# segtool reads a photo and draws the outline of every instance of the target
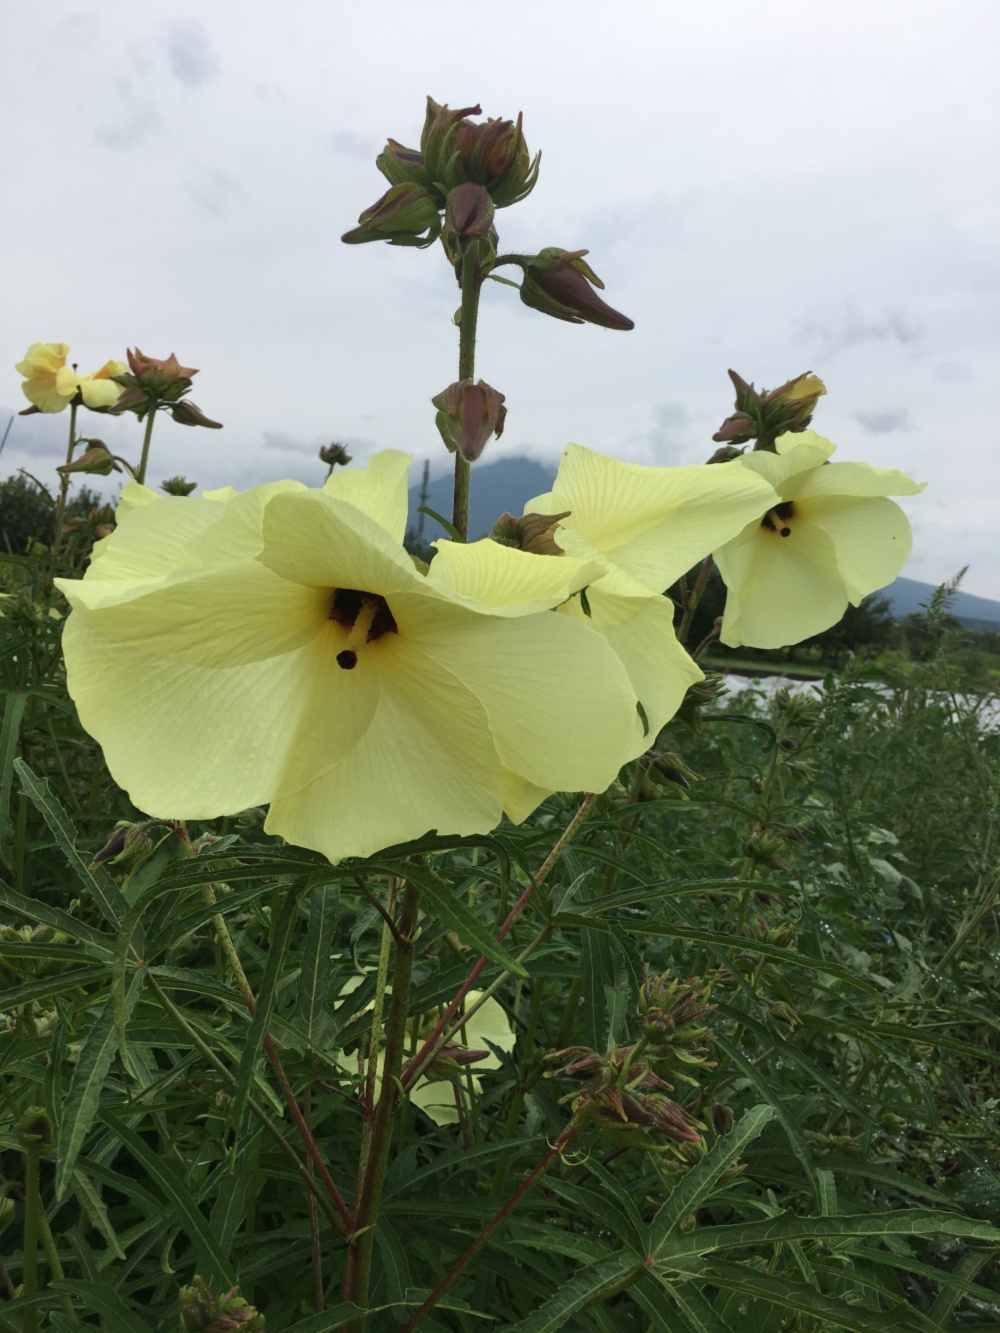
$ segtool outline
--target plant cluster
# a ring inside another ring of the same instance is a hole
[[[825,387],[810,373],[761,393],[734,374],[737,403],[703,466],[645,468],[569,444],[552,487],[476,542],[466,541],[470,467],[505,424],[507,397],[475,375],[480,288],[505,265],[521,269],[521,302],[562,321],[627,332],[633,323],[603,302],[583,249],[502,254],[495,214],[526,197],[539,176],[519,119],[477,121],[430,100],[419,150],[390,141],[376,163],[391,186],[343,240],[441,248],[460,286],[458,378],[430,400],[455,466],[454,512],[423,562],[406,551],[408,458],[386,449],[356,468],[340,442],[322,449],[323,486],[284,481],[197,494],[183,477],[145,486],[155,414],[216,428],[187,398],[195,370],[140,354],[79,376],[64,344],[34,344],[18,367],[33,411],[70,410],[70,437],[49,539],[6,559],[0,782],[1,1031],[0,1329],[257,1330],[580,1329],[947,1329],[993,1320],[996,1162],[997,966],[984,932],[996,900],[996,732],[981,697],[933,688],[928,660],[895,687],[853,670],[817,693],[724,699],[724,684],[698,664],[710,642],[776,648],[823,632],[898,573],[910,549],[909,524],[890,497],[922,489],[902,473],[839,460],[809,424]],[[130,473],[115,511],[79,541],[67,495],[72,473]],[[138,466],[77,435],[77,409],[134,414],[146,426]],[[726,583],[726,604],[697,644],[687,645],[714,567]],[[928,611],[929,635],[944,644],[946,593]]]

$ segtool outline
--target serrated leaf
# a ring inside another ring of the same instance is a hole
[[[102,1316],[102,1326],[107,1329],[114,1329],[115,1333],[149,1333],[152,1326],[144,1322],[134,1310],[109,1284],[81,1280],[53,1279],[49,1285],[51,1290],[57,1294],[66,1294],[83,1313],[94,1313]]]
[[[115,1016],[113,1002],[109,999],[104,1005],[88,1031],[70,1082],[58,1129],[55,1187],[57,1201],[62,1202],[68,1194],[72,1173],[86,1137],[98,1113],[103,1088],[116,1048]],[[137,976],[130,991],[132,1005],[138,994],[139,979]]]
[[[36,806],[75,874],[89,891],[102,914],[116,928],[124,916],[124,909],[117,886],[108,872],[99,866],[92,869],[76,847],[74,826],[70,817],[52,792],[47,780],[41,779],[20,759],[14,759],[14,768],[18,775],[23,791]]]
[[[105,1110],[101,1112],[101,1120],[119,1138],[123,1145],[160,1188],[171,1206],[177,1221],[185,1231],[199,1257],[201,1270],[209,1283],[226,1290],[235,1285],[234,1275],[208,1223],[194,1202],[188,1182],[169,1167],[163,1158],[155,1152],[133,1131],[114,1115]]]
[[[10,827],[10,792],[13,774],[13,767],[27,695],[20,692],[11,692],[5,695],[3,722],[0,728],[0,861],[9,866],[13,863],[8,850],[8,842]]]
[[[309,926],[302,955],[297,1008],[298,1020],[308,1039],[314,1040],[320,1017],[326,1015],[328,1007],[328,994],[331,969],[331,953],[339,907],[339,884],[327,884],[312,890],[309,897]]]
[[[103,1237],[112,1253],[121,1260],[125,1260],[126,1256],[99,1191],[85,1171],[75,1168],[72,1173],[73,1191],[88,1217]]]
[[[680,1226],[684,1219],[697,1210],[715,1189],[720,1178],[734,1163],[747,1146],[756,1139],[775,1114],[774,1108],[767,1105],[758,1105],[743,1113],[727,1135],[717,1138],[706,1157],[689,1170],[672,1191],[652,1221],[649,1234],[649,1253],[655,1256],[663,1244]]]
[[[624,1250],[583,1268],[565,1285],[530,1315],[513,1326],[517,1333],[546,1333],[566,1326],[570,1319],[588,1305],[609,1298],[636,1280],[645,1270],[643,1259],[633,1251]]]

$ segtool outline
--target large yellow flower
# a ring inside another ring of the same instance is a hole
[[[26,378],[21,390],[34,406],[44,413],[57,413],[63,410],[79,392],[84,405],[91,409],[111,407],[116,403],[123,388],[112,380],[112,376],[127,373],[128,367],[124,361],[110,360],[96,372],[80,375],[65,363],[70,348],[64,343],[49,344],[35,343],[28,348],[24,360],[16,365],[16,370]]]
[[[558,608],[562,615],[598,632],[623,662],[640,705],[630,725],[628,758],[634,758],[652,745],[660,728],[675,714],[689,686],[704,676],[675,636],[673,603],[661,595],[678,577],[777,498],[765,480],[733,464],[675,468],[653,468],[618,461],[571,443],[565,450],[552,491],[528,502],[524,512],[551,515],[567,513],[554,533],[557,545],[570,557],[595,563],[600,573],[581,594],[571,597]],[[480,542],[464,548],[440,543],[433,568],[453,589],[471,594],[476,569],[471,558]],[[508,810],[523,818],[551,792],[510,773],[505,774]],[[559,564],[552,557],[509,552],[529,561]]]
[[[458,835],[488,831],[498,823],[505,803],[504,772],[552,790],[604,790],[625,760],[636,702],[626,672],[600,635],[550,611],[600,571],[583,560],[538,561],[487,543],[467,560],[469,592],[462,594],[417,569],[400,544],[406,521],[406,456],[386,450],[366,469],[341,470],[319,491],[289,481],[198,497],[167,497],[133,484],[126,487],[116,532],[95,547],[95,559],[82,582],[59,581],[73,608],[63,637],[70,689],[85,728],[101,742],[111,772],[141,810],[158,817],[207,818],[270,802],[266,829],[336,860],[414,838],[432,829]]]
[[[728,593],[720,639],[727,645],[774,648],[796,643],[836,624],[848,606],[895,580],[908,558],[912,545],[909,523],[901,508],[885,496],[917,494],[925,488],[900,472],[852,462],[826,463],[836,447],[812,430],[778,437],[776,453],[758,451],[745,454],[735,464],[770,483],[779,499],[735,537],[714,551]]]

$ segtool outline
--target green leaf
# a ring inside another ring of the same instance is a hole
[[[361,1308],[351,1303],[341,1303],[322,1312],[295,1323],[285,1329],[283,1333],[333,1333],[333,1330],[339,1329],[352,1320],[357,1319],[365,1313]]]
[[[410,864],[382,863],[377,865],[370,863],[372,869],[410,880],[420,889],[426,911],[428,902],[432,904],[435,912],[449,930],[453,930],[463,943],[513,975],[526,978],[529,972],[496,940],[490,929],[471,911],[446,882],[438,880],[421,868]]]
[[[73,1191],[91,1221],[103,1237],[112,1253],[119,1259],[124,1261],[126,1256],[102,1198],[100,1192],[85,1172],[76,1167],[72,1173]]]
[[[73,870],[92,897],[107,921],[117,927],[125,915],[118,888],[110,874],[101,867],[91,868],[76,848],[74,827],[71,818],[53,794],[47,780],[39,779],[23,761],[15,758],[14,765],[24,792],[35,805]]]
[[[298,893],[287,891],[276,919],[272,922],[271,935],[264,975],[255,999],[255,1010],[245,1042],[240,1061],[231,1109],[232,1124],[241,1126],[245,1106],[254,1080],[254,1071],[270,1021],[278,982],[291,939],[292,929],[298,913]]]
[[[9,886],[0,881],[0,905],[16,913],[19,918],[49,925],[76,939],[83,945],[90,956],[110,962],[112,955],[112,937],[99,931],[65,911],[41,900],[19,894]]]
[[[236,1284],[234,1275],[208,1223],[193,1200],[193,1192],[185,1179],[179,1176],[163,1157],[152,1149],[131,1129],[109,1111],[103,1110],[100,1118],[160,1188],[171,1206],[177,1220],[186,1232],[200,1260],[200,1267],[207,1281],[226,1291]]]
[[[452,540],[460,543],[464,543],[464,540],[456,527],[441,515],[428,506],[418,506],[418,512],[426,515],[434,519],[449,535]]]
[[[660,1247],[680,1226],[685,1218],[697,1210],[715,1189],[720,1178],[734,1163],[747,1146],[756,1139],[775,1114],[774,1108],[767,1105],[758,1105],[745,1112],[734,1125],[728,1134],[717,1139],[706,1157],[690,1170],[675,1187],[651,1223],[649,1237],[649,1253],[656,1255]]]
[[[19,692],[10,692],[5,697],[3,722],[0,728],[0,860],[9,867],[13,863],[8,851],[8,842],[10,826],[10,792],[12,781],[13,767],[27,695]]]
[[[68,1295],[83,1313],[95,1313],[102,1316],[102,1327],[113,1330],[117,1333],[150,1333],[151,1326],[140,1319],[132,1307],[110,1286],[102,1283],[79,1280],[56,1279],[50,1282],[49,1287],[54,1293]]]
[[[513,1326],[517,1333],[544,1333],[564,1327],[571,1318],[588,1305],[610,1298],[634,1282],[645,1270],[644,1260],[632,1250],[622,1250],[582,1269],[565,1285],[530,1315]]]
[[[328,1013],[328,994],[331,969],[331,953],[339,907],[339,884],[326,884],[312,890],[309,899],[309,924],[302,956],[297,1009],[298,1021],[308,1039],[315,1039],[320,1021]]]
[[[58,1152],[55,1177],[56,1199],[62,1203],[68,1194],[73,1170],[87,1134],[97,1114],[105,1082],[115,1051],[115,1018],[113,1002],[109,999],[99,1012],[86,1037],[71,1079],[58,1130]],[[134,987],[133,997],[138,993]]]

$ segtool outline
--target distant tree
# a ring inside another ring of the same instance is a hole
[[[893,637],[895,622],[891,603],[887,597],[874,593],[867,597],[857,606],[849,605],[842,619],[820,634],[803,641],[802,648],[819,647],[823,661],[840,661],[848,652],[881,651],[890,645]]]
[[[21,472],[0,482],[0,551],[8,551],[15,554],[24,554],[32,541],[38,540],[47,546],[51,543],[54,532],[54,499],[43,486],[25,473]],[[83,485],[71,499],[66,510],[67,520],[75,516],[84,516],[103,504],[102,497]]]

